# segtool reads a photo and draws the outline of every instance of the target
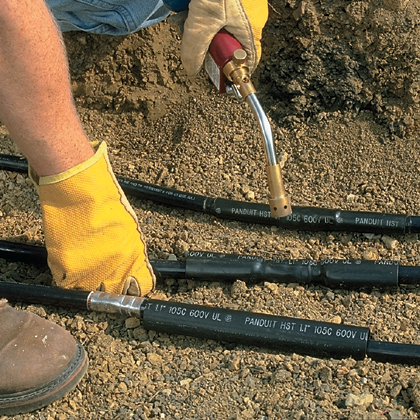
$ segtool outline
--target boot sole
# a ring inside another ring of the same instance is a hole
[[[0,415],[10,415],[21,414],[33,411],[46,406],[58,399],[62,397],[70,391],[77,385],[84,375],[88,366],[88,359],[85,351],[81,345],[77,342],[77,350],[75,356],[67,367],[65,371],[52,381],[40,387],[31,389],[19,393],[0,395]]]

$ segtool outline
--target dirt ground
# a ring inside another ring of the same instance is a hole
[[[418,0],[306,0],[270,0],[270,18],[264,33],[262,62],[252,78],[270,121],[279,157],[284,161],[283,175],[286,189],[291,195],[292,205],[420,215],[420,159],[418,134],[420,119],[420,4]],[[90,358],[90,370],[74,392],[47,408],[15,419],[201,419],[258,420],[350,419],[355,420],[418,419],[420,410],[420,370],[415,366],[380,363],[373,360],[326,359],[194,338],[145,331],[136,319],[17,304],[24,310],[31,310],[66,327],[85,346]],[[216,93],[204,74],[188,80],[179,59],[180,34],[167,21],[127,37],[95,36],[83,33],[65,34],[74,95],[84,127],[92,140],[106,140],[116,174],[207,196],[267,203],[268,193],[263,145],[255,119],[247,105]],[[420,242],[417,234],[398,236],[366,233],[289,231],[274,227],[226,220],[130,197],[146,238],[150,259],[184,259],[185,250],[198,250],[255,255],[270,259],[359,259],[399,261],[401,265],[420,265]],[[168,279],[159,283],[153,296],[171,300],[370,327],[373,340],[420,344],[420,294],[416,286],[404,286],[388,290],[364,289],[360,290],[330,289],[322,286],[264,282],[252,285],[238,279],[231,284]],[[0,171],[2,239],[42,245],[43,241],[39,204],[34,189],[23,175]],[[32,266],[0,260],[0,280],[45,284],[51,283],[49,272]],[[17,153],[4,127],[0,127],[0,153]]]

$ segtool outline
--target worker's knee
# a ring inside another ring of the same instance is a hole
[[[79,30],[99,34],[120,35],[124,35],[135,32],[142,28],[156,23],[164,19],[169,13],[168,9],[163,5],[162,0],[109,0],[105,1],[99,0],[47,0],[47,3],[56,19],[60,28],[63,32]]]

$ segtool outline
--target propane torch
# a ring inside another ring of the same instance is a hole
[[[292,213],[290,198],[287,194],[284,187],[280,165],[277,161],[274,143],[271,128],[267,117],[256,95],[256,90],[251,80],[249,68],[247,64],[247,55],[238,41],[226,30],[222,29],[216,34],[211,43],[204,62],[204,69],[219,92],[233,95],[240,101],[246,100],[258,122],[263,140],[266,158],[266,169],[270,194],[269,203],[270,211],[273,217],[285,217]],[[164,4],[172,11],[179,12],[187,9],[190,0],[163,0]]]

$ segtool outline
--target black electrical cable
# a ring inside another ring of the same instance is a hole
[[[333,288],[393,288],[405,284],[414,285],[420,283],[420,267],[414,266],[401,266],[395,261],[377,261],[329,259],[319,262],[308,260],[267,260],[257,256],[235,255],[202,251],[189,251],[186,256],[186,261],[164,261],[154,260],[150,261],[155,274],[158,279],[172,278],[211,281],[233,281],[238,279],[254,283],[266,281],[275,282],[289,282],[305,284],[318,284]],[[34,264],[47,264],[47,253],[45,247],[8,242],[0,240],[0,258]]]
[[[25,263],[37,265],[47,265],[47,251],[45,247],[34,245],[23,244],[4,240],[0,240],[0,258],[12,261],[24,262]],[[185,262],[179,261],[153,261],[152,263],[154,271],[157,277],[162,279],[170,277],[176,279],[185,278]]]
[[[143,310],[143,325],[145,329],[172,334],[177,334],[263,347],[289,352],[311,355],[317,357],[328,357],[339,358],[352,357],[360,360],[367,356],[377,361],[417,365],[420,364],[420,345],[375,341],[370,339],[370,332],[368,328],[310,320],[278,316],[173,302],[153,300],[145,300],[142,306]]]
[[[9,171],[13,171],[23,173],[28,173],[28,165],[27,161],[23,158],[17,156],[0,154],[0,169]]]
[[[420,267],[416,266],[399,266],[399,271],[398,276],[400,284],[413,285],[417,285],[419,284],[420,276]]]
[[[176,190],[122,177],[117,177],[119,183],[126,194],[140,198],[154,201],[173,206],[185,208],[223,218],[252,223],[258,223],[278,226],[285,229],[319,231],[342,231],[365,232],[388,234],[420,233],[420,216],[414,216],[371,212],[349,211],[293,206],[293,214],[283,218],[275,218],[271,216],[269,206],[265,204],[244,202],[219,198],[214,198]],[[27,172],[27,165],[26,161],[15,156],[0,155],[0,169],[22,172]]]
[[[87,310],[87,300],[89,292],[73,290],[69,291],[71,293],[63,293],[63,289],[52,287],[39,286],[20,283],[11,283],[0,281],[0,296],[12,303],[20,302],[29,304],[52,305],[57,307],[72,308],[82,310]]]
[[[168,205],[190,209],[215,216],[221,218],[253,223],[265,224],[278,226],[284,229],[319,231],[342,231],[365,232],[393,234],[420,233],[420,217],[394,214],[388,214],[373,212],[363,212],[335,210],[318,208],[293,206],[292,214],[283,218],[275,218],[271,216],[269,206],[265,204],[244,202],[219,198],[213,198],[163,187],[135,180],[117,177],[122,189],[128,194],[139,198],[151,200]]]
[[[138,316],[143,319],[143,327],[148,330],[237,343],[243,345],[257,346],[274,349],[283,352],[293,352],[315,356],[339,358],[352,357],[360,360],[367,356],[378,361],[416,365],[420,364],[420,345],[375,341],[370,339],[370,330],[365,327],[352,326],[325,322],[226,309],[207,306],[110,294],[102,292],[88,292],[60,289],[41,286],[0,282],[0,295],[12,302],[34,303],[79,309]]]
[[[47,252],[45,247],[24,244],[8,241],[0,240],[0,257],[7,260],[23,262],[25,263],[39,265],[47,265]]]

